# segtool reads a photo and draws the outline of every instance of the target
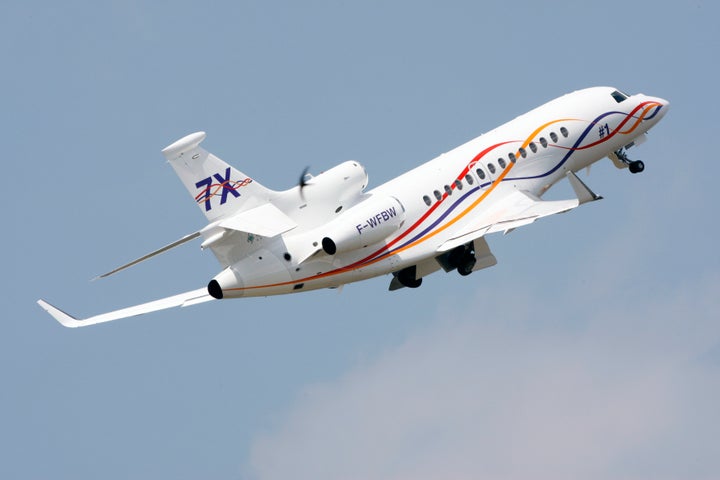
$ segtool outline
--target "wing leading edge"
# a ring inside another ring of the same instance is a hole
[[[585,203],[602,199],[602,197],[597,195],[578,178],[576,174],[571,171],[567,173],[567,177],[577,197],[575,199],[551,201],[545,201],[527,192],[516,190],[505,198],[493,209],[481,216],[439,247],[437,252],[444,252],[491,233],[502,231],[508,232],[518,227],[532,223],[538,219],[550,215],[567,212]]]

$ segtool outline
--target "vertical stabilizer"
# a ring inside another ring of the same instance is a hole
[[[200,143],[206,138],[205,132],[196,132],[176,141],[161,151],[169,162],[201,210],[211,222],[234,213],[246,210],[268,202],[272,192],[248,176],[232,167],[216,156],[200,147]]]

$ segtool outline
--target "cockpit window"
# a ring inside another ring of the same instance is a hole
[[[630,97],[626,94],[617,90],[611,93],[612,97],[616,100],[617,103],[620,103]]]

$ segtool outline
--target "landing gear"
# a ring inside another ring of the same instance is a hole
[[[447,259],[447,262],[451,268],[456,268],[458,272],[461,276],[466,276],[472,273],[474,266],[475,268],[476,260],[475,253],[472,242],[470,244],[457,247],[451,251]]]
[[[645,167],[643,162],[639,160],[635,161],[630,162],[629,166],[628,166],[631,173],[636,174],[634,173],[639,173],[643,171]]]
[[[396,273],[396,277],[401,285],[410,288],[417,288],[421,286],[422,282],[422,277],[416,278],[417,269],[416,266],[410,266]]]
[[[458,272],[461,276],[465,276],[469,275],[473,272],[473,268],[475,263],[475,259],[473,257],[472,261],[468,261],[468,262],[462,265],[458,266],[457,270]]]
[[[622,148],[614,152],[614,154],[618,161],[628,166],[630,172],[634,174],[642,172],[645,168],[644,163],[640,160],[636,160],[634,161],[629,159],[626,152],[624,148]]]

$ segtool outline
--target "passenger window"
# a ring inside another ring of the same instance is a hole
[[[479,167],[476,171],[476,172],[478,176],[481,180],[484,180],[486,176],[485,172],[480,168]]]
[[[527,156],[527,153],[525,149],[524,148],[520,148],[519,151],[520,155],[524,158],[528,157]]]
[[[500,168],[504,169],[506,167],[506,163],[503,158],[498,158],[498,163],[500,167]]]
[[[508,157],[512,163],[515,163],[516,161],[516,157],[514,153],[509,153]]]
[[[568,137],[568,131],[565,127],[561,127],[560,130],[561,133],[564,137]]]
[[[448,196],[452,195],[452,189],[449,185],[445,185],[444,188],[444,189]]]
[[[558,137],[556,133],[555,132],[551,132],[550,134],[551,140],[555,143],[559,142],[558,141]]]
[[[535,143],[533,142],[532,141],[529,145],[530,150],[534,153],[538,152],[537,151],[537,147]]]
[[[422,197],[424,201],[429,207],[432,203],[432,202],[429,196],[426,195]]]
[[[494,165],[495,164],[489,163],[488,162],[487,167],[491,174],[494,174],[496,171],[496,169]]]
[[[474,183],[473,177],[468,173],[467,175],[466,173],[465,180],[467,181],[468,185],[473,185]]]
[[[543,137],[539,137],[541,138],[539,140],[543,148],[547,148],[548,144],[547,140]]]
[[[461,190],[463,189],[463,185],[461,181],[459,180],[455,180],[456,189]]]
[[[441,200],[442,198],[442,194],[437,190],[436,190],[433,192],[437,200]]]

